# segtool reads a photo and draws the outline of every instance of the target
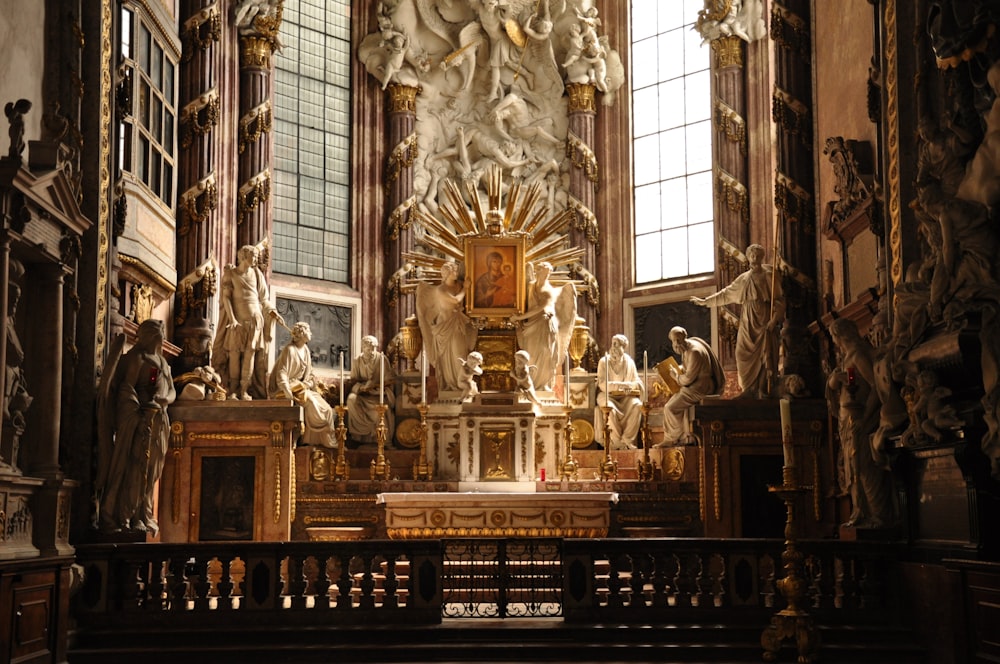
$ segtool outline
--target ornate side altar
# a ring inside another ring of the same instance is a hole
[[[227,540],[242,541],[284,541],[290,538],[290,525],[294,517],[294,445],[302,419],[302,408],[289,401],[230,401],[203,401],[178,402],[170,408],[171,441],[160,485],[160,534],[163,542]]]

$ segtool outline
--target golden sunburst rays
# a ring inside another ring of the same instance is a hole
[[[424,232],[419,242],[423,249],[403,253],[403,259],[421,268],[419,280],[435,280],[444,261],[454,260],[461,265],[464,261],[465,239],[471,237],[521,236],[525,238],[525,260],[533,262],[546,261],[554,266],[567,265],[581,259],[585,253],[583,248],[569,246],[567,233],[575,214],[568,207],[552,215],[548,206],[540,203],[544,191],[539,181],[526,185],[519,179],[514,179],[504,193],[503,173],[499,166],[493,165],[485,175],[485,204],[476,184],[469,180],[465,181],[466,197],[454,180],[444,182],[444,201],[439,204],[437,215],[431,215],[416,208],[410,211],[412,218],[423,226]]]

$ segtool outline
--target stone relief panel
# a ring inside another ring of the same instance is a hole
[[[545,192],[541,200],[553,212],[566,207],[569,166],[565,159],[568,119],[564,92],[566,83],[592,84],[604,94],[604,104],[611,104],[625,77],[619,54],[610,47],[608,36],[601,34],[601,21],[591,0],[384,0],[378,4],[378,31],[367,35],[357,52],[366,69],[385,88],[392,84],[421,88],[416,106],[415,131],[419,155],[414,165],[413,195],[420,210],[435,215],[446,179],[477,185],[494,163],[502,168],[505,181],[541,182]]]

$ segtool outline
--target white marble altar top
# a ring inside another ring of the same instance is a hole
[[[428,493],[424,492],[406,492],[378,493],[377,504],[394,505],[410,505],[414,506],[430,504],[441,505],[445,504],[456,507],[486,503],[507,505],[512,504],[536,505],[543,504],[552,505],[582,503],[618,503],[618,492],[553,492],[535,493],[513,492],[481,492]]]

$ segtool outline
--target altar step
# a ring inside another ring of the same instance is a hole
[[[764,625],[758,624],[567,624],[560,619],[444,620],[439,626],[381,626],[313,628],[270,628],[264,625],[252,631],[202,630],[164,630],[139,634],[117,629],[113,634],[88,633],[87,639],[74,641],[68,654],[69,664],[93,664],[110,662],[177,663],[266,661],[271,662],[376,662],[380,663],[513,662],[573,662],[577,664],[619,662],[735,663],[761,661],[760,635]],[[871,663],[926,664],[928,660],[910,632],[892,627],[850,626],[819,626],[821,644],[820,661],[824,664],[866,664]],[[779,654],[778,661],[795,662],[796,656],[792,642],[787,642]]]

